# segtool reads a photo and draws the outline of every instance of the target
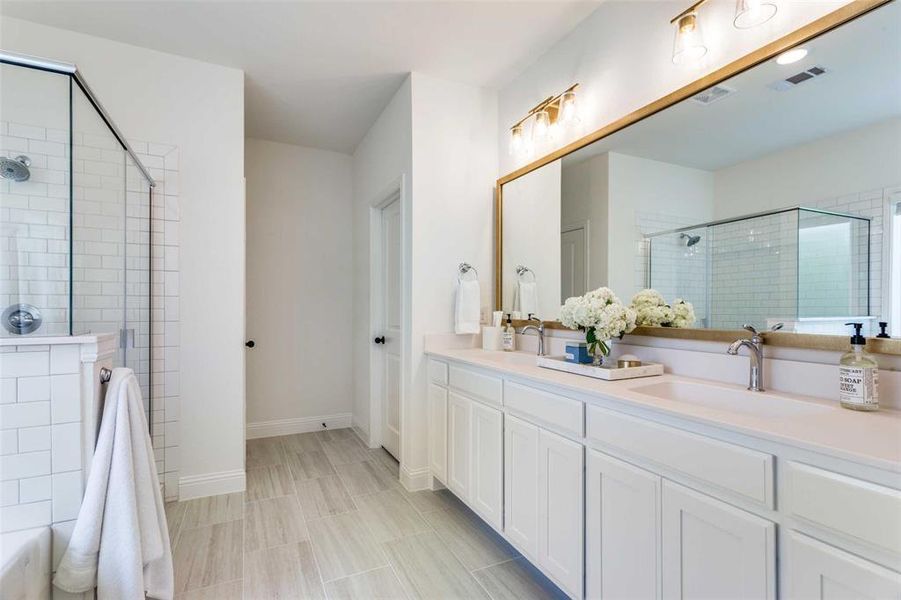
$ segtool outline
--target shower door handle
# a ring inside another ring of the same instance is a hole
[[[135,331],[132,327],[131,329],[120,329],[120,348],[124,349],[129,348],[135,348]]]

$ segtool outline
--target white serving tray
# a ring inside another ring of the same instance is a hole
[[[664,365],[657,363],[645,363],[637,367],[620,368],[613,366],[594,366],[590,364],[583,364],[568,362],[561,356],[538,356],[537,361],[538,366],[545,368],[606,380],[619,380],[664,375]]]

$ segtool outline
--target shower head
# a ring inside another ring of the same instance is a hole
[[[4,157],[0,157],[0,177],[18,182],[22,182],[28,180],[30,175],[29,167],[31,162],[27,156],[21,155],[14,158]]]
[[[680,239],[687,239],[686,246],[691,247],[697,244],[701,239],[701,235],[690,235],[686,233],[682,233],[680,236]]]

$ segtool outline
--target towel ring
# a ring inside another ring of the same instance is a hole
[[[479,276],[477,269],[468,263],[464,262],[459,264],[458,280],[462,281],[464,276],[471,271],[474,275],[477,281]]]
[[[522,265],[519,265],[515,268],[518,278],[522,279],[525,274],[531,274],[532,278],[532,282],[536,282],[537,278],[535,274],[531,269],[527,267]]]

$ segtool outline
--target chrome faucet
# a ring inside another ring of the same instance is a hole
[[[528,320],[537,322],[538,326],[532,325],[528,325],[523,328],[521,333],[524,334],[530,330],[534,330],[538,336],[538,345],[537,356],[546,356],[544,335],[545,331],[544,322],[530,313]]]
[[[727,351],[728,355],[738,355],[739,349],[743,346],[747,347],[749,351],[750,367],[748,390],[760,392],[764,391],[763,384],[764,364],[762,347],[763,343],[763,333],[756,330],[751,324],[746,324],[742,327],[753,334],[750,339],[741,338],[735,341],[730,345]],[[771,331],[777,331],[783,327],[783,323],[778,323],[771,328]]]

